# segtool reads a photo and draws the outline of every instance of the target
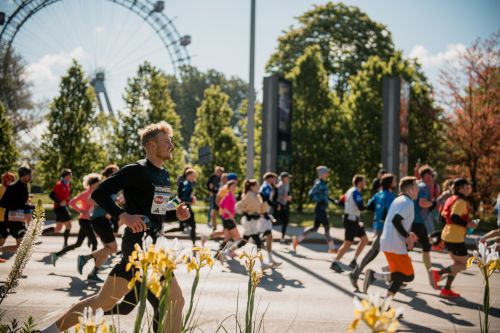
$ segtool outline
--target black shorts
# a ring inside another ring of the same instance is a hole
[[[468,254],[467,248],[465,242],[459,243],[453,243],[445,242],[446,249],[451,253],[454,255],[459,256],[467,256]]]
[[[348,220],[346,216],[344,214],[343,221],[343,225],[345,229],[345,240],[348,241],[354,241],[354,237],[358,237],[360,238],[367,235],[366,234],[364,227],[359,225],[359,220],[357,221]]]
[[[235,228],[236,228],[235,222],[233,220],[229,219],[222,219],[223,227],[225,229],[231,230]]]
[[[55,208],[54,209],[54,210],[56,222],[66,222],[71,220],[71,219],[68,208],[64,206],[60,206]]]
[[[18,239],[23,237],[27,230],[26,225],[24,222],[0,222],[0,236],[2,239],[6,239],[10,234],[13,238]]]
[[[100,237],[101,241],[105,244],[107,244],[111,243],[115,241],[115,237],[113,233],[113,229],[110,221],[105,217],[99,217],[92,219],[91,223],[94,230],[96,234]]]
[[[429,239],[427,230],[425,224],[421,223],[413,223],[411,227],[411,231],[417,235],[418,239],[418,243],[420,243],[424,252],[429,252],[431,248],[430,240]]]

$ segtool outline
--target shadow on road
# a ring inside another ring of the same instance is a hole
[[[77,277],[65,275],[60,275],[55,273],[51,273],[47,275],[62,277],[66,277],[71,279],[68,286],[69,287],[53,289],[56,291],[60,291],[68,293],[68,296],[77,297],[81,300],[97,294],[100,288],[99,286],[93,283],[89,283],[85,280],[83,280]]]
[[[418,293],[410,289],[400,290],[400,292],[412,299],[408,302],[401,302],[407,304],[411,308],[418,311],[437,317],[447,320],[451,320],[454,324],[462,326],[471,327],[475,325],[467,320],[460,319],[455,316],[461,314],[457,313],[446,312],[438,308],[434,308],[428,305],[427,301],[418,297],[418,295],[423,293]]]
[[[442,299],[441,302],[446,305],[451,306],[456,306],[465,308],[479,311],[483,311],[483,305],[477,303],[471,302],[463,298],[459,298],[457,299]],[[496,318],[500,318],[500,309],[498,308],[490,307],[490,310],[489,315],[494,317]]]
[[[280,292],[287,287],[300,288],[304,288],[303,283],[296,279],[285,279],[279,270],[273,269],[270,274],[264,274],[259,287],[266,289],[268,291],[276,292]]]
[[[275,253],[275,256],[295,267],[303,271],[321,281],[326,284],[347,295],[350,297],[353,297],[354,293],[343,287],[322,276],[311,270],[282,255],[278,253]]]

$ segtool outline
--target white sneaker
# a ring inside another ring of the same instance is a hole
[[[278,267],[282,265],[282,262],[278,262],[273,260],[271,262],[272,267]]]

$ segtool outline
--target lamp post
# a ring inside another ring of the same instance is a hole
[[[254,68],[255,46],[255,0],[251,0],[251,7],[250,48],[250,55],[249,78],[248,95],[247,124],[247,148],[246,175],[247,179],[253,178],[254,174],[254,112],[255,100],[254,77]]]

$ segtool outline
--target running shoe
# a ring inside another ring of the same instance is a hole
[[[89,259],[88,259],[83,255],[79,255],[77,258],[77,269],[79,273],[79,274],[83,274],[83,268]]]
[[[352,272],[349,274],[349,278],[351,283],[355,290],[355,292],[359,292],[359,288],[357,284],[358,277],[353,273],[355,272]]]
[[[460,296],[460,294],[454,292],[450,289],[451,290],[447,290],[444,288],[442,288],[440,293],[440,297],[451,298],[459,298]]]
[[[344,271],[336,261],[335,261],[331,263],[330,269],[331,269],[338,273],[340,273],[344,272]]]
[[[92,274],[90,274],[87,276],[87,280],[90,282],[99,283],[101,283],[105,281],[100,278],[99,277],[96,273]]]
[[[272,267],[278,267],[282,265],[282,262],[278,262],[273,260],[271,262]]]
[[[431,283],[432,287],[436,290],[439,290],[438,282],[441,280],[441,276],[438,271],[439,270],[433,269],[431,269],[430,272],[431,279]]]
[[[442,246],[438,245],[433,245],[431,246],[431,250],[432,250],[436,252],[444,252],[444,248]]]
[[[2,258],[0,258],[0,263],[2,263],[6,262],[6,259]]]
[[[357,266],[357,263],[355,259],[354,259],[350,262],[349,267],[354,270]]]
[[[285,244],[288,242],[283,238],[280,239],[280,244]]]
[[[369,287],[375,280],[374,275],[374,271],[370,269],[368,269],[365,274],[365,276],[363,286],[363,292],[366,293]]]
[[[293,236],[292,239],[292,245],[294,252],[297,252],[297,248],[299,244],[298,238],[295,236]]]
[[[55,253],[51,253],[50,256],[51,262],[54,267],[55,267],[56,263],[56,262],[59,258],[59,256]]]

